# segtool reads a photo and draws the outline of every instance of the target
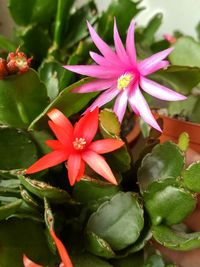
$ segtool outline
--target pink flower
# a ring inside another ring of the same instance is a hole
[[[34,173],[67,161],[68,174],[69,180],[71,185],[80,180],[84,173],[86,163],[97,173],[113,184],[118,184],[109,166],[100,154],[111,152],[123,146],[124,142],[117,139],[105,139],[92,142],[92,141],[96,134],[98,129],[98,115],[99,111],[96,107],[92,112],[88,112],[75,124],[74,128],[69,120],[59,110],[55,109],[51,110],[48,115],[51,120],[49,122],[49,126],[54,133],[58,140],[50,140],[46,141],[47,145],[54,150],[54,151],[44,156],[31,166],[30,166],[26,172],[28,174]]]
[[[175,43],[177,40],[175,37],[169,34],[164,34],[163,36],[165,40],[169,42],[171,44]]]
[[[73,265],[71,261],[67,251],[62,243],[59,238],[58,238],[52,228],[50,231],[51,235],[53,238],[57,248],[60,255],[60,257],[62,261],[60,265],[60,267],[73,267]],[[23,259],[24,267],[44,267],[42,266],[37,264],[32,261],[25,255],[24,254]]]
[[[92,82],[80,86],[74,89],[73,92],[82,93],[106,90],[104,91],[89,108],[89,110],[93,110],[97,105],[99,108],[117,96],[114,107],[114,110],[118,117],[120,122],[122,121],[128,103],[129,103],[134,112],[139,115],[150,125],[160,131],[162,131],[153,116],[146,101],[141,92],[140,89],[157,98],[169,101],[185,100],[186,97],[173,91],[168,88],[157,83],[145,77],[163,68],[168,66],[169,62],[164,59],[169,55],[172,50],[172,48],[167,49],[139,62],[137,62],[134,40],[134,21],[131,22],[127,32],[126,47],[124,48],[118,32],[116,21],[114,23],[114,34],[115,52],[101,39],[90,24],[88,22],[88,27],[90,32],[91,38],[102,55],[90,51],[90,55],[97,65],[86,66],[86,65],[74,65],[63,66],[68,70],[95,78]]]

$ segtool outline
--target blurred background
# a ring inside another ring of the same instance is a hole
[[[150,18],[151,17],[158,12],[162,12],[164,16],[164,22],[157,33],[158,37],[162,36],[164,33],[168,33],[172,34],[174,30],[179,30],[185,34],[195,36],[195,28],[200,19],[198,10],[200,10],[200,0],[166,0],[168,1],[162,0],[142,0],[140,4],[141,8],[142,6],[146,7],[136,18],[138,24],[142,25],[146,25]],[[6,7],[7,3],[7,0],[0,0],[0,33],[10,37],[12,26],[12,21],[9,15],[8,11]],[[97,5],[100,10],[104,10],[111,2],[111,0],[96,0]],[[77,6],[80,6],[88,1],[85,0],[74,0],[77,2]]]

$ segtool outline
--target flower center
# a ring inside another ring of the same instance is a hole
[[[86,144],[86,140],[83,138],[75,138],[75,140],[73,142],[74,149],[79,150],[83,150],[85,148]]]
[[[117,89],[119,90],[124,89],[128,87],[133,77],[130,73],[127,73],[122,75],[118,78],[117,85]]]

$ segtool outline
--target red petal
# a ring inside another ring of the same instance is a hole
[[[112,171],[109,166],[106,162],[104,158],[96,153],[92,151],[89,150],[85,152],[82,155],[83,160],[97,173],[103,177],[110,182],[116,185],[117,185],[117,182],[112,172]]]
[[[42,266],[37,264],[32,261],[25,256],[27,255],[23,255],[23,261],[24,267],[44,267]]]
[[[88,111],[76,124],[74,130],[74,137],[80,138],[84,138],[88,144],[90,143],[96,134],[98,127],[98,120],[99,108],[97,107],[91,112]]]
[[[53,230],[52,228],[50,231],[50,232],[54,240],[56,245],[61,258],[62,262],[64,265],[64,267],[73,267],[73,265],[66,249],[63,244],[60,240],[56,235],[54,231]]]
[[[85,163],[81,158],[81,163],[80,167],[79,172],[76,179],[77,182],[80,181],[84,174],[85,168]]]
[[[73,186],[75,182],[76,181],[80,170],[81,164],[81,158],[80,154],[76,153],[78,154],[72,154],[69,156],[68,163],[68,174],[70,185]]]
[[[46,169],[50,167],[52,167],[61,163],[66,160],[67,160],[68,156],[66,152],[64,151],[54,151],[46,155],[41,158],[36,162],[32,165],[26,170],[26,174],[29,174],[41,171],[42,170]]]
[[[63,147],[61,143],[57,140],[46,140],[45,143],[51,148],[55,150],[61,150]]]
[[[47,114],[52,121],[57,125],[61,127],[68,135],[71,135],[73,132],[73,127],[71,123],[68,119],[62,112],[57,109],[52,109],[51,111],[47,113]]]
[[[66,148],[71,151],[72,145],[72,135],[68,135],[61,127],[57,125],[53,122],[52,121],[48,121],[49,126],[55,135],[62,144],[64,147],[65,148]]]
[[[88,148],[89,149],[99,154],[108,153],[117,149],[123,146],[124,144],[124,142],[120,140],[116,139],[102,139],[104,140],[99,140],[91,143]]]

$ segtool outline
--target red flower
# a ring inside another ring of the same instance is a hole
[[[60,255],[60,257],[62,261],[60,265],[60,267],[73,267],[73,265],[71,261],[67,251],[62,243],[59,238],[58,238],[52,228],[50,231],[51,235],[53,238],[57,248]],[[44,267],[33,262],[24,255],[23,258],[24,267]]]
[[[49,126],[54,133],[58,140],[47,140],[46,144],[54,150],[54,151],[44,156],[31,166],[30,166],[26,172],[28,174],[34,173],[59,164],[68,160],[67,164],[69,181],[71,185],[80,180],[84,173],[86,163],[97,173],[113,184],[118,184],[109,166],[100,154],[111,152],[123,146],[124,142],[117,139],[105,139],[92,142],[92,141],[98,130],[98,116],[99,110],[97,108],[91,112],[86,113],[73,127],[69,120],[65,117],[63,113],[56,109],[54,109],[48,113],[49,119],[50,117]]]
[[[0,59],[0,80],[4,78],[4,77],[8,75],[7,64],[6,60],[1,58]]]
[[[7,60],[7,67],[9,74],[18,74],[23,73],[29,70],[29,66],[32,60],[32,58],[27,58],[27,57],[24,53],[19,51],[20,49],[19,47],[14,54],[14,52],[9,53]]]

